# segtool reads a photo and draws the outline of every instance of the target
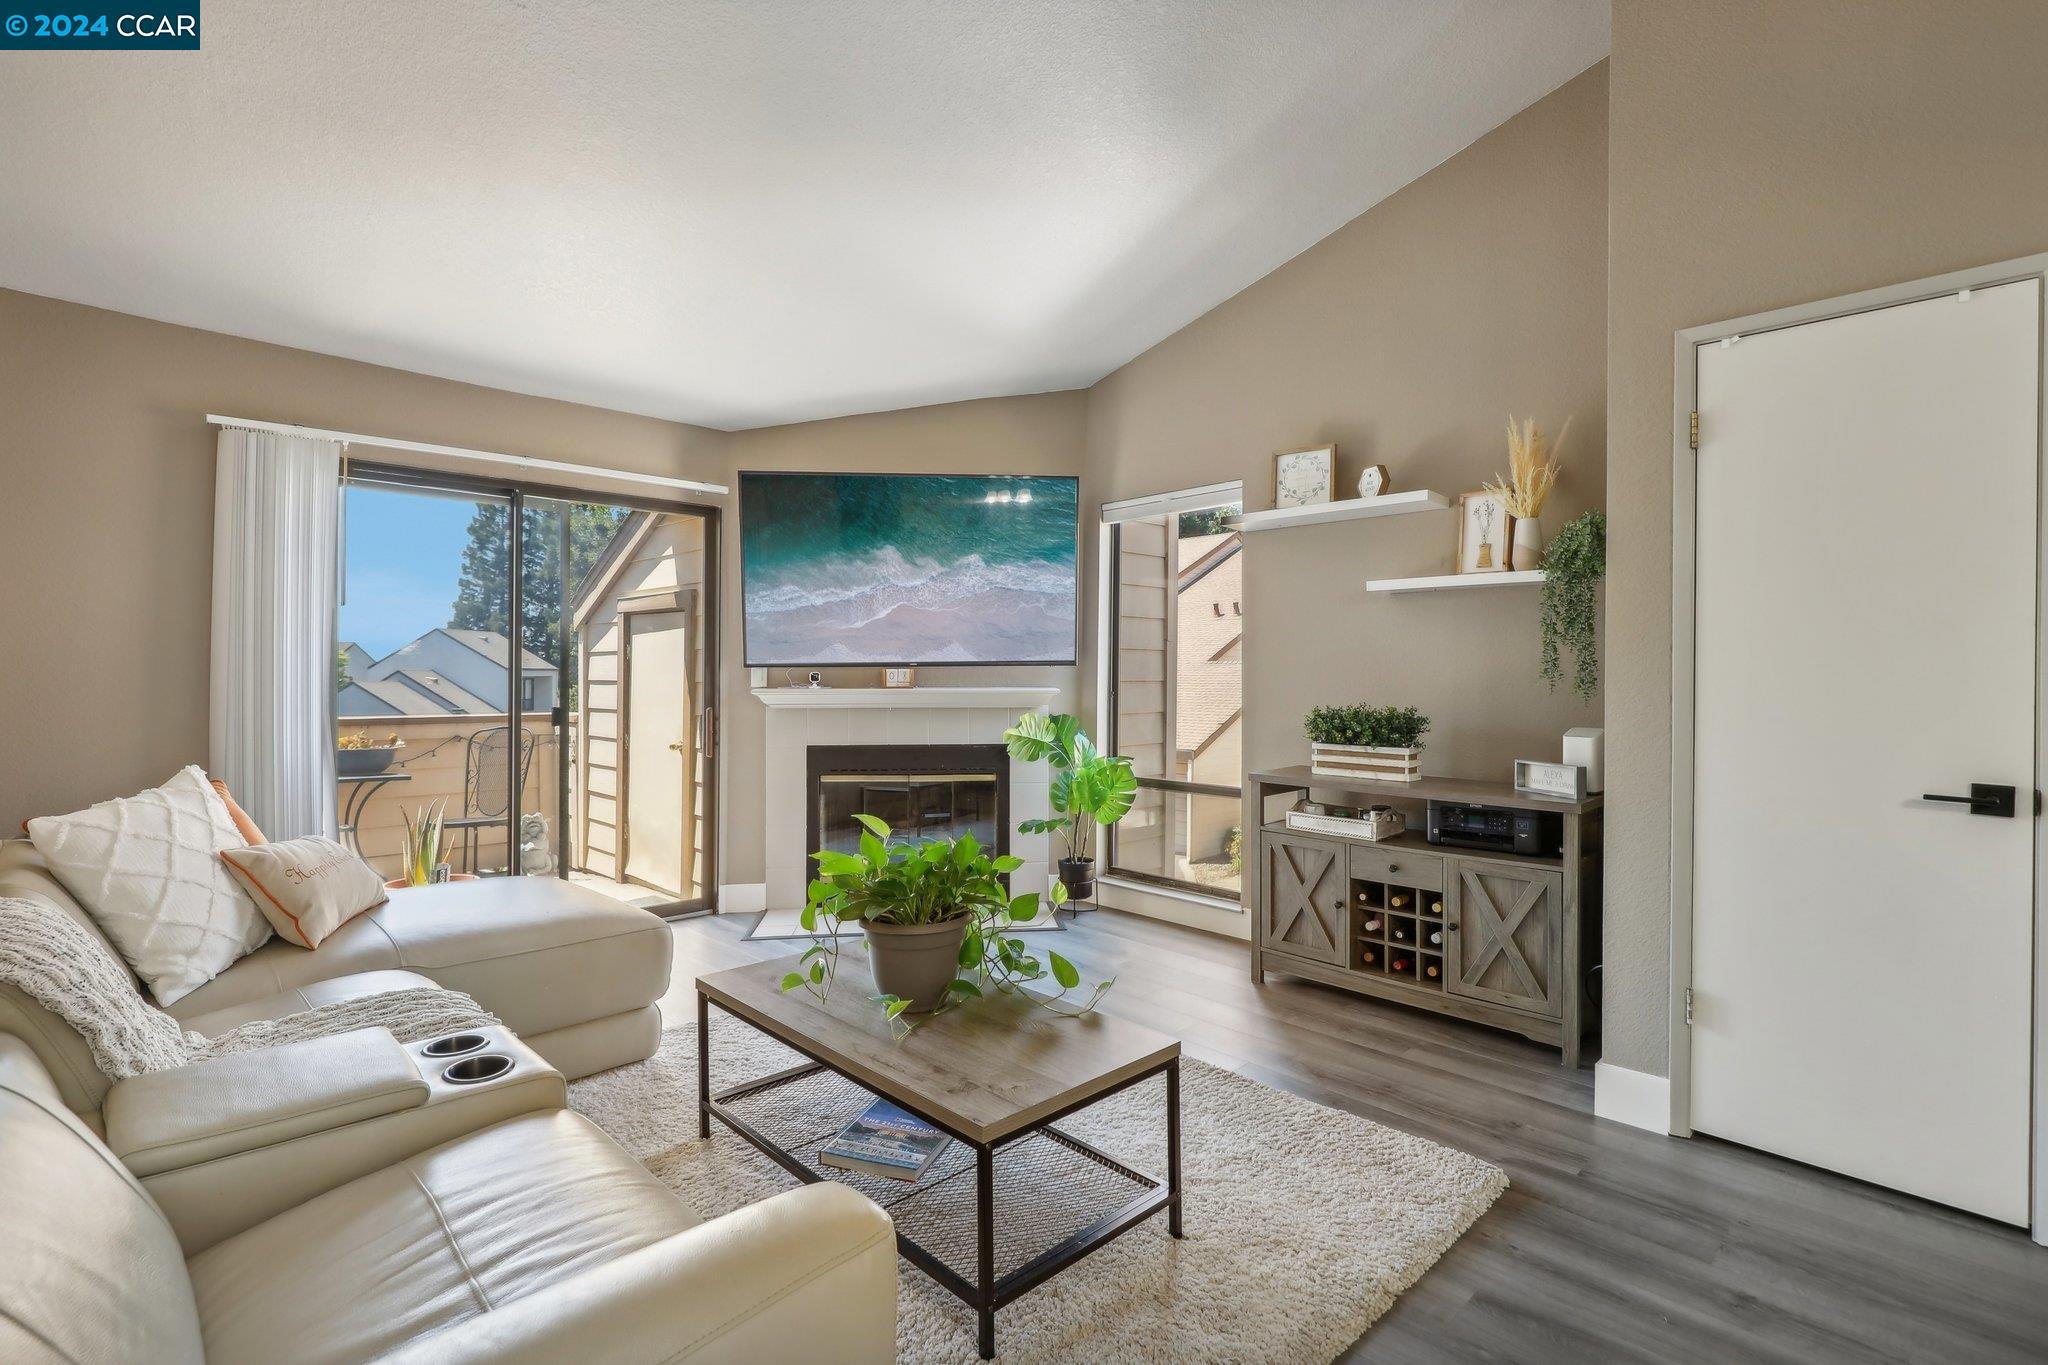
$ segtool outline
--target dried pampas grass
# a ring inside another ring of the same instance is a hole
[[[1511,414],[1507,422],[1510,475],[1485,485],[1485,490],[1496,495],[1514,518],[1529,519],[1539,516],[1548,500],[1560,472],[1557,454],[1569,429],[1569,418],[1554,442],[1536,427],[1533,418],[1524,420],[1519,427]]]

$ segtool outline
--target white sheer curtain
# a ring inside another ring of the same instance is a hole
[[[223,427],[218,434],[211,642],[210,764],[269,839],[337,834],[333,712],[336,647],[335,616],[341,445],[331,440]]]

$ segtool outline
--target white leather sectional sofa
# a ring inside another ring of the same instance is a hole
[[[894,1359],[897,1255],[889,1217],[856,1191],[832,1183],[798,1188],[707,1223],[589,1121],[567,1109],[567,1078],[651,1055],[671,959],[668,928],[651,915],[550,879],[506,879],[400,892],[311,951],[272,942],[178,1003],[171,1012],[202,1035],[337,999],[428,981],[469,992],[509,1026],[403,1046],[385,1029],[365,1029],[108,1082],[75,1032],[25,995],[0,985],[0,1362],[17,1362],[637,1362],[879,1362]],[[0,844],[0,896],[41,896],[91,925],[23,840]]]
[[[660,1037],[659,1000],[668,987],[672,950],[668,927],[657,917],[557,878],[496,878],[393,891],[387,903],[354,918],[311,951],[274,938],[168,1008],[185,1027],[210,1037],[251,1020],[281,1017],[319,1003],[430,983],[467,992],[570,1079],[652,1056]],[[82,1037],[26,995],[0,984],[0,1029],[26,1040],[51,1074],[67,1107],[94,1120],[107,1087]],[[39,898],[58,907],[104,941],[104,937],[26,839],[0,840],[0,896]]]

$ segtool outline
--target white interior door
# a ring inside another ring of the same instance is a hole
[[[688,878],[687,858],[694,749],[691,738],[690,661],[686,611],[632,613],[625,617],[626,675],[624,761],[626,765],[626,877],[682,897]]]
[[[2033,894],[2037,537],[2041,299],[2039,281],[2026,281],[1772,331],[1698,349],[1697,555],[1691,1118],[1696,1129],[2013,1223],[2027,1223]],[[1922,794],[1968,794],[1973,782],[2017,787],[2018,816],[1996,819]]]

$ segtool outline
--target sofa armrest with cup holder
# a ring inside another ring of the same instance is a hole
[[[123,1080],[109,1090],[104,1111],[108,1144],[163,1209],[188,1256],[351,1180],[518,1115],[567,1107],[563,1075],[504,1027],[489,1027],[403,1046],[381,1027],[284,1045]]]

